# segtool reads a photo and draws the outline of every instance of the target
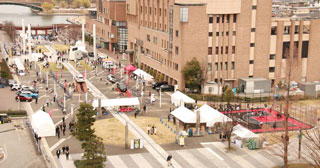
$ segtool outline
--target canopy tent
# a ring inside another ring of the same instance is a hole
[[[258,138],[259,136],[254,133],[246,128],[242,126],[239,124],[233,127],[233,132],[231,133],[241,138],[242,139]]]
[[[51,118],[48,113],[41,111],[43,110],[38,110],[37,112],[32,115],[32,119],[31,124],[34,131],[34,132],[38,134],[38,137],[42,137],[55,136],[55,126]]]
[[[195,123],[196,121],[196,114],[194,112],[183,106],[180,107],[171,112],[171,116],[172,115],[184,123]]]
[[[41,53],[32,53],[31,56],[32,56],[31,61],[38,61],[38,59],[43,57],[43,54]]]
[[[145,81],[150,81],[154,79],[154,77],[146,72],[140,69],[135,69],[137,70],[133,71],[133,75],[134,74],[138,76],[143,78],[141,79],[147,80]]]
[[[110,60],[112,59],[107,58],[103,59],[103,62],[108,62],[112,63],[114,61]]]
[[[195,112],[200,111],[200,122],[203,123],[207,123],[207,126],[212,126],[217,122],[222,122],[233,121],[230,118],[216,110],[212,108],[206,104],[204,104]]]
[[[15,57],[14,62],[16,65],[18,69],[19,70],[24,71],[25,69],[25,68],[21,62],[22,61],[18,58],[16,58]]]
[[[171,95],[171,103],[176,106],[184,106],[185,103],[195,103],[195,100],[184,94],[179,91],[177,91]]]
[[[101,102],[101,107],[110,107],[127,106],[133,106],[140,105],[139,99],[137,98],[122,98],[118,99],[102,99]],[[98,100],[94,100],[92,104],[93,107],[96,108],[97,108],[99,104],[98,105]]]
[[[132,72],[130,71],[135,71],[137,68],[130,64],[131,65],[127,65],[124,69],[127,71]]]

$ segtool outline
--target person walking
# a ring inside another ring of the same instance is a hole
[[[62,124],[59,125],[61,132],[62,130]]]
[[[154,133],[154,127],[155,129],[154,124],[151,129],[151,135],[155,134]]]
[[[134,114],[135,117],[135,119],[138,113],[136,111]]]
[[[66,132],[65,126],[62,131],[64,136],[65,136],[65,130]]]
[[[67,144],[65,148],[66,152],[69,152],[69,146]]]
[[[66,158],[68,161],[69,157],[69,151],[66,151]]]
[[[65,144],[64,146],[63,144],[62,149],[63,154],[65,154]]]
[[[143,108],[144,112],[146,112],[146,105],[144,105]]]
[[[58,128],[57,135],[60,140],[60,130]]]
[[[62,121],[64,124],[65,121],[65,117],[62,117]]]
[[[56,136],[58,136],[59,127],[57,125],[56,130]]]
[[[38,97],[36,95],[36,98],[35,103],[38,104]]]
[[[172,154],[169,154],[167,158],[167,160],[168,166],[172,166],[171,159],[172,161]]]
[[[168,123],[170,120],[170,113],[168,116]]]
[[[64,131],[66,128],[66,124],[67,123],[63,122],[63,127]]]
[[[150,135],[150,126],[148,124],[147,129],[148,135]]]
[[[59,159],[60,155],[60,151],[59,147],[56,151],[57,158]]]

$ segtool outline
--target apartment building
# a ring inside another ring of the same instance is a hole
[[[111,51],[125,52],[127,48],[127,36],[128,32],[126,20],[126,0],[96,0],[97,14],[97,18],[92,18],[86,17],[86,25],[85,27],[88,34],[92,35],[93,31],[93,24],[97,25],[96,26],[96,35],[97,45],[99,45],[103,48],[107,49]]]
[[[173,0],[126,0],[126,7],[128,30],[128,47],[129,61],[144,69],[152,69],[157,75],[161,74],[170,84],[177,84],[180,90],[185,88],[182,70],[187,62],[194,58],[198,59],[206,74],[206,81],[214,81],[222,85],[229,85],[237,88],[239,78],[256,78],[261,77],[272,80],[273,84],[286,79],[289,65],[294,69],[292,79],[298,82],[303,82],[320,80],[319,72],[320,68],[316,63],[320,61],[319,52],[320,34],[319,29],[320,20],[306,17],[299,18],[285,17],[272,17],[272,1],[267,0]]]

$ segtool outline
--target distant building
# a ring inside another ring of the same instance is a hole
[[[126,19],[126,0],[108,0],[110,1],[102,0],[97,0],[96,3],[97,9],[95,18],[91,17],[86,17],[86,24],[85,29],[91,36],[93,32],[93,24],[96,24],[97,45],[99,45],[103,48],[107,49],[111,51],[115,50],[119,52],[125,52],[127,48],[127,35],[128,33]]]

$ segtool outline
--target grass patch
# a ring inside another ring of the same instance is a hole
[[[51,70],[53,72],[61,71],[61,68],[58,68],[56,64],[52,62],[49,62],[49,68],[43,68],[43,66],[42,66],[43,64],[37,64],[42,67],[42,72],[43,71],[48,72]],[[63,70],[64,71],[68,70],[64,67]]]
[[[76,69],[79,71],[84,71],[85,69],[89,70],[93,70],[92,66],[91,68],[88,64],[86,64],[84,60],[81,60],[77,62],[80,62],[81,67],[77,67],[75,66],[75,62],[73,61],[68,62]]]
[[[51,47],[57,51],[57,52],[68,51],[70,47],[69,45],[53,44],[55,45],[51,45]]]
[[[39,45],[35,47],[34,52],[35,50],[38,54],[39,53],[41,49],[41,52],[49,52],[49,50],[43,45]]]
[[[314,168],[316,167],[308,164],[302,163],[293,163],[295,164],[290,164],[289,163],[288,168]],[[281,166],[274,166],[276,167],[272,167],[275,168],[281,168]]]
[[[12,75],[8,66],[4,59],[3,58],[1,64],[0,62],[0,66],[1,76],[2,78],[13,79]]]
[[[110,118],[112,119],[106,119],[98,120],[94,123],[93,127],[95,130],[95,135],[96,135],[102,138],[104,144],[117,145],[124,145],[125,143],[125,126],[119,121],[115,118]],[[131,139],[135,139],[135,137],[129,130],[129,144]]]
[[[168,121],[164,119],[164,123],[163,124],[160,122],[160,118],[153,117],[137,116],[137,118],[131,117],[129,118],[134,122],[143,130],[147,133],[147,127],[149,124],[150,128],[154,125],[157,129],[157,135],[150,135],[150,136],[156,143],[161,144],[166,144],[170,143],[175,142],[175,135],[174,133],[175,127],[172,123],[172,122],[169,123],[170,127],[169,129],[168,126],[165,126],[165,121]],[[171,129],[173,126],[173,130],[172,132]]]

